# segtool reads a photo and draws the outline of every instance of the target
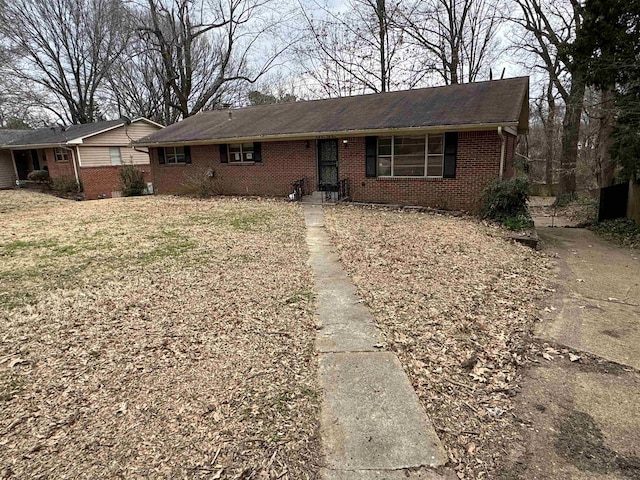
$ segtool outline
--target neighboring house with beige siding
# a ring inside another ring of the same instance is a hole
[[[72,126],[65,128],[48,128],[31,131],[17,139],[3,143],[2,148],[10,150],[13,156],[13,163],[15,174],[20,180],[26,180],[28,172],[42,168],[49,171],[51,178],[69,177],[74,178],[81,184],[85,198],[92,199],[119,196],[119,172],[123,165],[134,165],[143,171],[147,182],[152,183],[148,152],[146,148],[132,147],[133,142],[159,130],[163,126],[144,118],[139,118],[132,121],[124,119]]]
[[[0,150],[0,189],[9,188],[15,186],[15,182],[17,177],[14,167],[13,161],[9,150]]]
[[[0,189],[11,188],[16,186],[16,181],[18,178],[18,174],[12,154],[12,151],[8,149],[0,149]],[[0,129],[0,145],[4,144],[4,143],[16,140],[29,133],[29,131],[21,130]]]

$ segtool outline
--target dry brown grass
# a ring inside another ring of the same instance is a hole
[[[133,198],[78,203],[29,192],[0,192],[0,459],[0,478],[181,478],[294,479],[315,478],[317,459],[316,435],[318,402],[315,378],[313,303],[301,212],[297,206],[275,201],[225,199],[202,201],[171,197]]]
[[[513,396],[518,389],[519,367],[524,361],[528,337],[538,311],[536,303],[548,288],[546,280],[549,266],[545,258],[528,248],[506,241],[502,230],[467,219],[428,214],[370,210],[354,207],[326,208],[327,224],[345,266],[384,333],[389,348],[397,353],[448,452],[450,460],[460,478],[485,478],[498,475],[500,462],[511,452],[511,441],[517,434],[513,413]]]

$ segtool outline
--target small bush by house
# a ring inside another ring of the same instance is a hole
[[[48,184],[51,180],[48,170],[34,170],[28,174],[28,180],[43,184]]]
[[[144,175],[142,171],[131,165],[126,165],[121,168],[119,174],[120,174],[121,192],[123,196],[140,196],[144,194],[146,189],[146,184],[144,180]]]
[[[197,169],[191,173],[186,173],[184,176],[184,180],[179,189],[179,194],[189,196],[204,198],[215,196],[223,193],[220,182],[220,175],[216,173],[212,167],[204,167]]]
[[[63,176],[54,179],[52,183],[52,187],[54,191],[60,195],[67,195],[72,193],[76,193],[81,191],[81,186],[75,178],[67,176]]]
[[[500,179],[495,180],[483,191],[481,217],[499,222],[513,230],[521,230],[532,226],[533,223],[527,208],[529,185],[529,180],[525,177],[518,177],[504,180]]]

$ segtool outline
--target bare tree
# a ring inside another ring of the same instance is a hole
[[[447,85],[475,81],[483,76],[488,76],[491,65],[500,51],[496,36],[503,15],[498,10],[499,3],[491,0],[417,0],[412,3],[405,5],[396,21],[424,59],[424,63],[420,67],[422,72],[435,72]]]
[[[520,50],[533,55],[536,60],[536,66],[547,73],[565,105],[560,163],[560,173],[558,195],[576,195],[576,167],[581,119],[583,109],[585,89],[584,73],[579,63],[573,61],[570,53],[572,44],[581,33],[582,7],[579,0],[513,0],[518,8],[513,20],[520,28],[521,34],[517,45]]]
[[[141,37],[149,49],[156,54],[162,86],[163,103],[169,109],[163,113],[168,121],[188,117],[204,109],[211,109],[220,103],[230,83],[242,81],[253,83],[272,67],[284,47],[276,48],[254,69],[249,63],[261,40],[275,27],[276,21],[269,21],[260,15],[270,0],[221,0],[209,3],[190,0],[147,0],[141,12],[142,21],[139,27]],[[143,73],[148,76],[150,65],[143,65]]]
[[[111,65],[119,56],[126,44],[126,10],[120,0],[14,0],[5,3],[0,11],[0,30],[7,41],[12,58],[11,75],[22,82],[43,93],[41,107],[51,112],[63,123],[88,123],[96,120],[101,116],[98,95]]]
[[[303,41],[295,48],[296,60],[301,63],[306,73],[321,90],[322,96],[339,96],[370,92],[386,92],[403,85],[410,84],[411,79],[402,77],[402,70],[407,58],[403,49],[402,31],[392,26],[392,20],[398,12],[398,4],[390,4],[385,0],[350,0],[346,9],[338,14],[327,6],[315,5],[320,18],[316,18],[301,4],[301,14],[306,24],[306,34]]]
[[[148,48],[145,42],[138,35],[133,35],[125,51],[114,63],[110,71],[108,78],[109,87],[106,93],[108,103],[118,116],[126,116],[133,117],[142,116],[166,125],[173,123],[179,119],[179,112],[164,100],[172,94],[167,91],[168,87],[164,79],[161,60],[156,52]]]
[[[593,186],[602,187],[610,186],[615,174],[615,164],[611,158],[610,152],[613,144],[612,131],[614,124],[615,110],[614,94],[610,89],[601,90],[594,87],[586,89],[583,119],[583,127],[580,137],[581,148],[579,152],[578,160],[583,162],[590,175]]]
[[[560,137],[558,133],[560,126],[558,120],[558,115],[557,94],[553,86],[553,81],[549,79],[541,95],[535,102],[535,112],[542,124],[543,128],[543,141],[544,149],[543,156],[545,168],[544,173],[545,184],[550,189],[554,181],[554,172],[557,168],[558,162],[559,141]]]

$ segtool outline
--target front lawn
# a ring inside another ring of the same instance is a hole
[[[171,197],[144,197],[76,203],[26,191],[0,191],[0,448],[0,478],[265,478],[300,479],[316,477],[318,448],[316,438],[318,401],[313,343],[314,336],[312,283],[304,237],[304,221],[298,206],[277,201],[227,199],[202,201]]]
[[[517,435],[512,398],[519,388],[519,365],[523,364],[528,340],[538,310],[537,301],[547,289],[548,263],[542,256],[526,247],[508,242],[502,229],[468,219],[429,214],[374,210],[346,206],[325,209],[328,229],[339,250],[342,261],[385,336],[388,348],[397,353],[439,435],[460,478],[485,478],[499,473],[500,462],[511,453],[512,440]]]

